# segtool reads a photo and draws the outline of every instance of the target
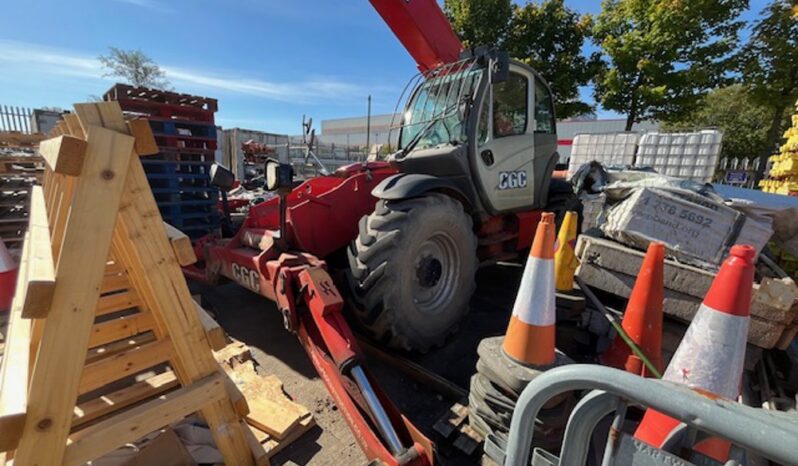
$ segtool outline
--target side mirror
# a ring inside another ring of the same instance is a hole
[[[491,83],[499,83],[507,80],[509,76],[509,66],[510,62],[508,52],[500,51],[495,53],[495,56],[490,60]]]
[[[232,171],[217,163],[213,163],[210,168],[210,172],[209,172],[211,184],[225,191],[229,191],[233,188],[235,181],[235,176]]]
[[[281,163],[277,160],[272,158],[266,159],[264,171],[266,181],[265,188],[270,191],[287,192],[291,190],[293,186],[293,178],[294,176],[292,164]]]

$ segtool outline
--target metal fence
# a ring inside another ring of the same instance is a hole
[[[0,105],[0,131],[14,131],[29,134],[31,133],[31,122],[32,110],[28,108]]]

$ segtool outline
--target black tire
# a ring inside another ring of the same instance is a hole
[[[348,275],[355,304],[353,313],[360,325],[377,339],[391,347],[425,352],[431,347],[443,344],[447,336],[455,331],[460,321],[468,311],[469,300],[475,289],[474,278],[478,263],[476,252],[477,243],[471,220],[459,202],[443,194],[431,193],[421,197],[397,201],[379,201],[373,213],[362,218],[359,223],[359,235],[348,248],[350,270]]]

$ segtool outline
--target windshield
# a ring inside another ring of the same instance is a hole
[[[456,144],[466,142],[466,127],[464,105],[473,96],[481,75],[481,69],[468,66],[458,71],[427,79],[418,86],[406,108],[403,118],[399,147],[404,148],[415,142],[414,148],[423,149],[445,143]]]

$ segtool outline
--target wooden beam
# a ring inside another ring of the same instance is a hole
[[[211,348],[214,351],[219,351],[227,346],[227,341],[225,333],[221,327],[200,304],[195,301],[195,305]]]
[[[76,176],[80,175],[83,164],[86,151],[87,141],[75,137],[66,135],[62,135],[55,138],[42,141],[39,146],[39,152],[52,171],[63,174],[72,176]]]
[[[127,121],[127,124],[131,134],[135,139],[135,150],[139,156],[146,156],[156,154],[160,152],[159,148],[155,139],[148,120],[144,118],[138,118]]]
[[[133,375],[144,370],[168,361],[173,355],[172,345],[170,339],[161,339],[86,365],[80,380],[78,393],[82,394],[96,389],[127,376]]]
[[[139,299],[135,290],[128,290],[123,292],[113,294],[101,297],[98,303],[96,315],[100,316],[127,309],[133,308],[139,306]]]
[[[155,324],[151,313],[147,312],[140,312],[138,313],[109,320],[93,325],[92,332],[88,347],[91,348],[107,344],[116,341],[129,338],[136,335],[153,329]]]
[[[85,364],[89,364],[112,356],[116,354],[121,353],[157,340],[153,332],[147,332],[126,339],[89,349],[86,356]]]
[[[118,220],[112,213],[118,210],[133,151],[133,138],[104,128],[89,126],[88,131],[88,145],[81,176],[77,178],[56,269],[56,285],[50,312],[43,330],[30,385],[28,414],[15,458],[16,464],[60,464],[64,454],[71,416],[76,400],[89,337],[99,297],[99,290],[114,228]]]
[[[188,386],[166,394],[154,400],[98,423],[78,432],[73,436],[71,445],[67,446],[63,466],[78,466],[112,451],[123,445],[134,441],[150,432],[177,421],[211,403],[223,400],[227,396],[224,386],[223,377],[216,372]]]
[[[86,139],[86,134],[83,129],[81,125],[79,117],[73,113],[65,114],[62,117],[67,129],[67,134],[80,139]]]
[[[167,371],[131,385],[80,404],[75,407],[72,420],[73,429],[106,415],[176,388],[180,385],[175,374],[171,371]]]
[[[117,274],[106,274],[103,279],[100,292],[103,294],[115,291],[118,291],[130,288],[130,283],[126,274],[122,273]]]
[[[179,265],[184,266],[188,266],[197,262],[197,258],[189,237],[185,233],[165,222],[163,222],[166,232]]]
[[[30,245],[27,251],[27,270],[26,277],[27,287],[21,290],[24,302],[22,313],[22,318],[44,318],[49,311],[55,289],[55,273],[49,227],[43,192],[41,186],[33,186],[31,193],[30,219],[28,228]]]
[[[241,420],[241,424],[247,440],[248,445],[252,453],[256,466],[270,466],[269,455],[250,427]]]
[[[16,448],[21,436],[27,413],[31,328],[32,320],[22,318],[23,298],[26,282],[28,263],[24,258],[27,254],[30,244],[28,232],[23,248],[23,257],[18,270],[19,278],[17,282],[15,296],[12,302],[4,350],[4,356],[0,365],[0,452],[8,451]]]

